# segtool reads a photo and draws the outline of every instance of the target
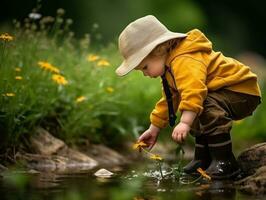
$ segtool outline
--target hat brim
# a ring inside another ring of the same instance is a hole
[[[137,52],[122,62],[122,63],[116,70],[116,74],[119,76],[123,76],[127,74],[139,65],[144,58],[158,45],[169,40],[177,38],[183,38],[187,36],[186,34],[181,33],[177,33],[169,31],[163,34],[151,43],[145,46]]]

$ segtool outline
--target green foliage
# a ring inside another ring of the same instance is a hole
[[[89,46],[90,41],[88,35],[79,40],[74,39],[68,28],[69,24],[62,16],[62,11],[54,18],[43,17],[38,23],[30,20],[25,20],[25,24],[15,23],[16,29],[11,35],[15,38],[11,41],[0,41],[1,47],[0,76],[0,121],[3,147],[8,144],[16,144],[21,136],[32,134],[35,127],[40,125],[70,142],[81,137],[95,141],[113,144],[121,141],[128,136],[134,137],[148,125],[149,120],[148,115],[160,93],[157,88],[159,82],[146,80],[135,72],[131,76],[124,78],[118,78],[115,73],[115,69],[121,62],[116,45],[112,44],[100,49],[94,49]],[[56,74],[64,79],[63,83],[54,81],[52,77]],[[59,70],[58,74],[47,68],[47,65]]]

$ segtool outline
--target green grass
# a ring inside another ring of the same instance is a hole
[[[3,144],[16,144],[21,136],[27,137],[32,134],[35,127],[40,125],[49,130],[56,135],[68,141],[74,141],[81,138],[88,138],[95,142],[114,143],[123,141],[127,137],[134,137],[149,124],[149,113],[160,93],[156,88],[160,82],[143,79],[141,74],[136,73],[124,78],[116,77],[115,70],[122,60],[119,56],[116,44],[110,44],[104,47],[98,48],[91,47],[87,36],[79,40],[71,37],[71,32],[61,30],[66,30],[65,26],[60,27],[56,23],[41,30],[41,24],[29,23],[25,29],[25,25],[13,31],[14,41],[1,41],[0,82],[0,112],[1,132],[4,136]],[[40,68],[38,61],[44,61],[49,63],[60,70],[60,74],[69,82],[65,85],[58,84],[52,80],[53,73]],[[95,61],[88,61],[88,54],[96,54],[99,58]],[[109,66],[99,66],[98,62],[103,59],[109,63]],[[77,103],[77,97],[84,97],[83,101]],[[21,76],[23,80],[16,80],[15,76]],[[6,96],[7,93],[12,93],[16,96]],[[63,17],[59,22],[64,23]],[[35,30],[32,26],[39,27]],[[16,71],[18,67],[21,71]]]

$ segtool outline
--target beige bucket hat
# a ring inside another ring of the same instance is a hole
[[[119,50],[122,55],[124,60],[120,66],[116,70],[116,74],[119,76],[123,76],[125,75],[138,66],[145,57],[158,45],[168,40],[176,38],[183,38],[187,36],[186,34],[173,32],[169,31],[157,18],[151,15],[146,16],[138,19],[130,23],[121,33],[119,37],[118,46],[119,44]]]

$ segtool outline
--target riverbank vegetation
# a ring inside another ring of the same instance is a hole
[[[35,128],[40,126],[45,128],[58,137],[70,143],[79,142],[83,140],[114,146],[136,138],[149,124],[149,113],[160,96],[160,81],[145,78],[139,73],[132,73],[129,77],[120,78],[116,76],[114,71],[121,61],[115,41],[105,46],[98,45],[91,45],[91,34],[86,34],[81,38],[76,38],[71,29],[72,19],[64,19],[64,10],[59,9],[55,17],[47,16],[40,16],[35,12],[22,22],[14,21],[13,30],[7,33],[4,29],[0,28],[0,118],[1,140],[1,150],[5,150],[10,147],[15,147],[26,140],[33,133]],[[236,122],[233,131],[235,140],[254,138],[264,141],[266,126],[263,115],[266,107],[263,102],[253,116],[241,121]],[[264,87],[262,87],[263,96],[265,96]],[[95,31],[98,25],[94,25]]]
[[[113,144],[124,140],[130,136],[136,136],[148,122],[148,113],[159,94],[154,85],[160,84],[155,80],[152,87],[147,87],[149,80],[143,80],[140,74],[124,78],[118,78],[114,71],[120,61],[115,42],[103,47],[90,47],[90,37],[87,33],[83,38],[75,39],[74,33],[70,31],[71,19],[63,19],[64,10],[59,9],[56,17],[43,17],[39,19],[25,19],[23,23],[15,21],[15,29],[10,33],[5,33],[1,29],[1,39],[0,72],[1,76],[0,85],[1,94],[0,101],[1,106],[0,115],[2,142],[1,148],[18,144],[22,138],[27,138],[37,126],[42,126],[61,138],[69,142],[79,140],[83,138],[98,142]]]

